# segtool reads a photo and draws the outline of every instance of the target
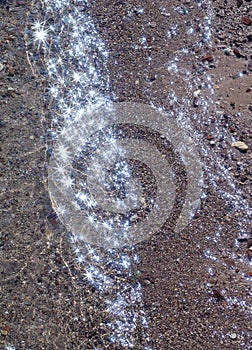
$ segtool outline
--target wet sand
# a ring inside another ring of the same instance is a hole
[[[251,207],[251,45],[249,37],[251,26],[246,18],[251,18],[251,2],[224,4],[213,1],[213,28],[211,44],[194,45],[204,37],[206,23],[204,19],[208,6],[197,7],[194,2],[173,2],[172,6],[166,1],[91,1],[89,9],[97,29],[109,52],[108,66],[111,83],[111,98],[117,102],[128,101],[154,104],[173,116],[188,124],[188,129],[197,146],[203,161],[205,182],[201,204],[190,223],[182,232],[176,233],[165,226],[150,239],[136,245],[136,251],[140,259],[137,276],[142,286],[143,304],[148,322],[151,349],[250,349],[252,345],[251,306],[251,229],[248,209],[243,205],[244,201]],[[92,349],[120,349],[126,348],[109,342],[109,333],[103,295],[84,282],[85,267],[77,262],[66,231],[53,211],[47,188],[47,156],[45,144],[45,131],[48,127],[45,117],[49,105],[40,100],[47,79],[33,76],[26,57],[24,34],[29,4],[24,0],[1,2],[1,83],[1,132],[3,140],[1,147],[1,182],[3,187],[1,225],[1,348],[13,345],[17,349]],[[145,349],[144,331],[139,327],[135,349]],[[243,141],[249,148],[245,153],[231,146],[234,140]],[[214,93],[203,85],[210,75]],[[196,33],[185,37],[188,21]],[[177,56],[178,72],[168,68]],[[176,6],[191,10],[188,15],[174,10]],[[223,169],[228,169],[233,184],[229,185]],[[227,194],[239,196],[228,201],[224,198]],[[168,33],[171,27],[178,28],[178,34]],[[201,90],[197,100],[192,92]],[[173,100],[170,86],[178,99]],[[188,78],[186,70],[192,73]],[[186,47],[189,51],[181,52]]]

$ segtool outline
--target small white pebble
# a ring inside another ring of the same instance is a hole
[[[237,338],[237,334],[235,333],[230,333],[229,335],[232,340],[235,340]]]
[[[197,90],[193,92],[194,97],[198,97],[200,95],[201,91],[202,90]]]

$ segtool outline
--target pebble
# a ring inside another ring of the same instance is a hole
[[[5,126],[7,124],[2,120],[0,118],[0,128]]]
[[[229,335],[232,340],[235,340],[237,338],[237,334],[235,333],[230,333]]]
[[[234,55],[233,54],[233,52],[231,48],[226,48],[224,51],[225,55],[230,56]]]
[[[203,63],[205,61],[212,62],[213,60],[213,56],[210,54],[208,54],[202,57],[202,59]]]
[[[194,97],[198,97],[200,95],[201,91],[202,90],[197,90],[193,92]]]
[[[220,33],[217,35],[218,39],[222,40],[222,41],[226,39],[226,37],[225,33],[221,32],[223,33]]]
[[[238,57],[239,58],[240,58],[245,56],[236,48],[234,48],[233,51],[237,58]]]
[[[192,105],[194,105],[192,106],[196,108],[197,106],[198,108],[198,100],[195,96],[193,99]]]
[[[150,24],[149,24],[151,28],[155,28],[157,25],[157,23],[155,22],[150,22]]]
[[[240,151],[244,151],[248,150],[248,147],[244,142],[240,141],[235,141],[237,142],[233,142],[231,145],[231,146],[236,148],[240,150]]]
[[[248,26],[252,23],[252,20],[248,17],[242,17],[241,19],[242,23]]]

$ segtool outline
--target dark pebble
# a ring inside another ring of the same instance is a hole
[[[221,301],[225,300],[225,298],[220,290],[216,289],[214,289],[213,292],[213,296],[217,301]]]
[[[238,57],[239,58],[240,58],[245,56],[236,48],[234,48],[233,51],[237,58]]]

